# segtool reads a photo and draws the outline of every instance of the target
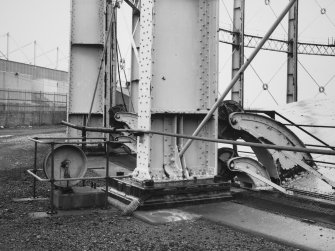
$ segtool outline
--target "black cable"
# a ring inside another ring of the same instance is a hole
[[[87,126],[90,120],[94,103],[95,98],[97,89],[98,86],[101,73],[103,64],[105,57],[106,51],[108,46],[107,45],[111,30],[112,25],[115,15],[114,11],[115,11],[113,7],[112,12],[112,14],[108,29],[107,36],[105,42],[105,46],[101,57],[99,69],[94,91],[89,111],[87,120],[86,125]]]
[[[124,97],[123,89],[121,81],[120,68],[119,62],[119,58],[118,53],[116,53],[117,63],[117,67],[119,80],[121,93],[123,104],[125,108],[126,111],[128,111],[126,103]]]
[[[117,49],[120,55],[121,60],[122,58],[120,47],[117,39],[116,41],[117,45]],[[123,66],[123,71],[126,83],[128,82],[125,69]],[[129,96],[130,101],[133,111],[135,111],[131,97]]]

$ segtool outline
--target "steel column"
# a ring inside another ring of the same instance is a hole
[[[113,56],[116,46],[116,37],[114,33],[114,29],[113,29],[115,21],[115,12],[113,15],[113,8],[112,4],[106,4],[106,17],[105,21],[106,25],[105,34],[109,35],[106,46],[107,46],[105,58],[105,78],[104,85],[105,83],[104,92],[104,101],[105,99],[104,108],[104,126],[108,128],[110,118],[109,114],[109,110],[112,106],[112,103],[115,99],[113,94],[115,91],[115,85],[116,73],[114,65],[115,64]],[[109,27],[110,24],[113,27]],[[112,31],[109,33],[109,29]],[[112,22],[110,20],[113,18]]]
[[[151,91],[152,69],[152,61],[153,17],[153,12],[154,2],[151,0],[141,0],[140,35],[141,40],[140,45],[140,61],[139,70],[140,74],[139,87],[138,114],[138,129],[151,130]],[[147,135],[138,136],[137,151],[137,166],[134,172],[134,176],[138,179],[143,180],[150,180],[151,178],[149,171],[151,150],[150,147],[151,135]]]
[[[298,99],[298,76],[297,72],[298,54],[298,0],[297,0],[290,10],[288,18],[288,43],[287,66],[287,97],[286,101],[289,103],[296,102]]]
[[[191,135],[210,107],[214,104],[217,97],[218,69],[218,4],[219,0],[162,0],[158,1],[142,0],[140,11],[140,53],[138,99],[138,129],[162,131],[169,133],[182,132],[187,135]],[[216,171],[217,161],[217,144],[208,142],[197,142],[183,158],[179,158],[178,151],[184,144],[184,140],[179,141],[163,138],[156,135],[145,134],[138,137],[137,154],[137,166],[133,173],[135,180],[174,181],[190,178],[195,178],[199,179],[213,177]],[[217,137],[217,112],[199,134],[205,137]],[[137,79],[134,74],[132,80]]]
[[[234,0],[233,26],[233,38],[232,51],[233,49],[232,58],[232,79],[244,63],[244,34],[245,12],[245,0]],[[231,91],[232,100],[237,101],[243,108],[244,98],[244,73],[242,72],[239,79],[233,87]]]
[[[99,76],[99,68],[104,49],[105,41],[105,15],[106,7],[105,0],[71,0],[71,26],[70,69],[69,98],[68,120],[77,124],[83,124],[90,111],[90,105],[92,105],[92,112],[89,124],[93,126],[104,126],[104,74],[101,73],[105,71],[104,63],[102,66],[103,68]],[[77,131],[69,129],[68,134],[69,137],[81,136]],[[101,136],[100,134],[94,133],[88,133],[87,137]],[[94,103],[92,103],[94,93],[96,93]],[[95,88],[97,82],[97,88]]]
[[[131,77],[130,94],[130,98],[129,111],[136,113],[138,112],[137,105],[139,82],[139,67],[138,62],[135,55],[134,48],[132,48],[131,65]],[[135,42],[138,55],[139,55],[140,45],[140,13],[137,9],[133,9],[132,22],[132,30],[134,41]]]
[[[111,107],[114,107],[116,104],[117,80],[118,81],[117,69],[118,65],[117,58],[117,12],[110,4],[110,13],[111,15],[113,10],[114,11],[114,15],[113,13],[114,18],[112,22],[111,39],[109,45],[110,43],[109,53],[110,67],[111,97]]]

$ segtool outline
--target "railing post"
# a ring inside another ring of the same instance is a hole
[[[108,205],[108,190],[109,174],[109,145],[105,137],[104,141],[105,141],[104,145],[105,143],[106,159],[106,166],[105,183],[105,206],[107,209]]]
[[[40,105],[39,114],[39,127],[41,124],[41,111],[43,108],[44,107]],[[42,103],[42,94],[40,90],[40,95],[39,102]]]
[[[51,144],[51,173],[50,182],[51,186],[50,189],[50,211],[48,211],[48,214],[55,214],[58,212],[55,210],[54,203],[54,193],[55,187],[54,166],[54,152],[55,144],[53,141]]]
[[[34,150],[34,166],[33,173],[36,174],[37,174],[37,142],[34,142],[35,145]],[[33,198],[36,198],[36,179],[34,176],[33,183]]]
[[[52,120],[52,124],[55,124],[55,114],[56,116],[55,112],[56,114],[55,108],[56,100],[55,96],[56,98],[56,93],[54,93],[53,98],[53,111]]]
[[[82,133],[82,150],[85,152],[87,148],[86,145],[87,133],[85,128],[83,128]]]

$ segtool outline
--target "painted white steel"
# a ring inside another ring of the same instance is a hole
[[[216,9],[216,0],[205,1],[203,0],[198,1],[190,0],[160,0],[155,3],[154,12],[154,39],[152,55],[153,62],[152,65],[153,70],[152,81],[152,110],[168,111],[175,111],[179,113],[190,110],[196,112],[198,108],[205,110],[213,104],[207,104],[210,98],[215,99],[217,79],[216,77],[217,55],[217,34]]]
[[[236,73],[244,63],[244,39],[245,5],[245,0],[234,0],[233,26],[233,42],[234,44],[232,48],[233,49],[232,62],[232,79]],[[244,94],[244,73],[241,73],[239,79],[236,83],[232,88],[231,95],[233,100],[237,102],[243,107]]]
[[[98,76],[105,38],[105,17],[106,11],[105,0],[71,0],[71,26],[70,71],[69,96],[68,121],[72,123],[85,124],[85,119],[89,113],[95,87]],[[92,116],[89,125],[94,126],[104,126],[104,93],[103,86],[104,68],[102,68],[92,109]],[[67,135],[73,137],[80,136],[76,131],[69,129]],[[101,133],[88,133],[87,136],[102,136]]]
[[[151,92],[152,70],[152,48],[153,26],[153,8],[154,4],[153,0],[141,0],[140,33],[140,56],[139,75],[140,77],[138,93],[138,129],[151,130],[151,115],[150,111],[151,107]],[[142,180],[151,179],[151,176],[149,172],[151,151],[151,135],[146,134],[138,137],[137,151],[137,166],[133,173],[133,177]]]
[[[286,127],[280,123],[267,117],[261,115],[248,113],[232,113],[229,117],[230,124],[234,129],[243,131],[247,132],[256,138],[261,142],[265,144],[273,144],[283,146],[301,147],[305,147],[302,141],[291,131]],[[271,168],[269,164],[262,163],[267,167],[271,176],[270,168],[276,171],[278,163],[279,163],[281,167],[286,170],[294,168],[296,165],[292,158],[288,158],[285,156],[283,151],[268,149],[268,152],[272,155],[273,161]],[[313,159],[309,153],[297,152],[291,153],[296,159],[301,160],[308,160]]]
[[[287,97],[286,102],[289,103],[296,102],[298,99],[298,75],[297,71],[298,57],[298,0],[292,7],[289,12],[288,19],[288,43],[287,66]]]
[[[138,129],[155,130],[175,133],[178,131],[187,134],[191,134],[203,117],[201,113],[205,114],[214,103],[217,96],[218,48],[218,0],[162,0],[154,2],[150,0],[142,0],[141,5],[140,30],[140,55],[138,98]],[[137,179],[142,180],[153,178],[155,181],[178,180],[189,177],[205,178],[215,175],[217,162],[216,157],[217,143],[201,142],[195,143],[182,161],[178,157],[177,141],[168,137],[144,135],[138,137],[137,167],[132,175]],[[217,130],[216,126],[217,114],[215,113],[209,123],[202,131],[202,136],[217,137]],[[178,123],[183,115],[183,123]],[[183,162],[183,170],[180,166]]]
[[[71,44],[104,44],[105,28],[105,0],[72,0],[71,21]]]
[[[70,80],[69,101],[69,113],[79,113],[86,114],[89,112],[91,101],[93,97],[94,89],[98,74],[98,70],[100,65],[100,61],[102,52],[101,48],[75,46],[71,46]],[[103,74],[100,74],[99,82],[94,104],[93,106],[92,113],[103,113],[103,105],[104,101],[103,92]]]
[[[138,102],[139,74],[139,62],[136,57],[135,54],[135,50],[133,49],[130,51],[132,52],[131,59],[131,75],[130,96],[130,101],[131,103],[129,105],[130,109],[129,110],[136,113],[138,112]],[[140,36],[140,13],[136,12],[134,12],[132,18],[132,32],[134,40],[134,41],[137,47],[137,53],[139,56],[139,52]]]

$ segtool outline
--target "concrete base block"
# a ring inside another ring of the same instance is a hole
[[[105,194],[103,191],[95,189],[86,186],[84,187],[73,187],[73,193],[64,193],[60,190],[54,190],[54,198],[53,202],[55,207],[58,209],[69,210],[83,208],[101,207],[105,206]]]

